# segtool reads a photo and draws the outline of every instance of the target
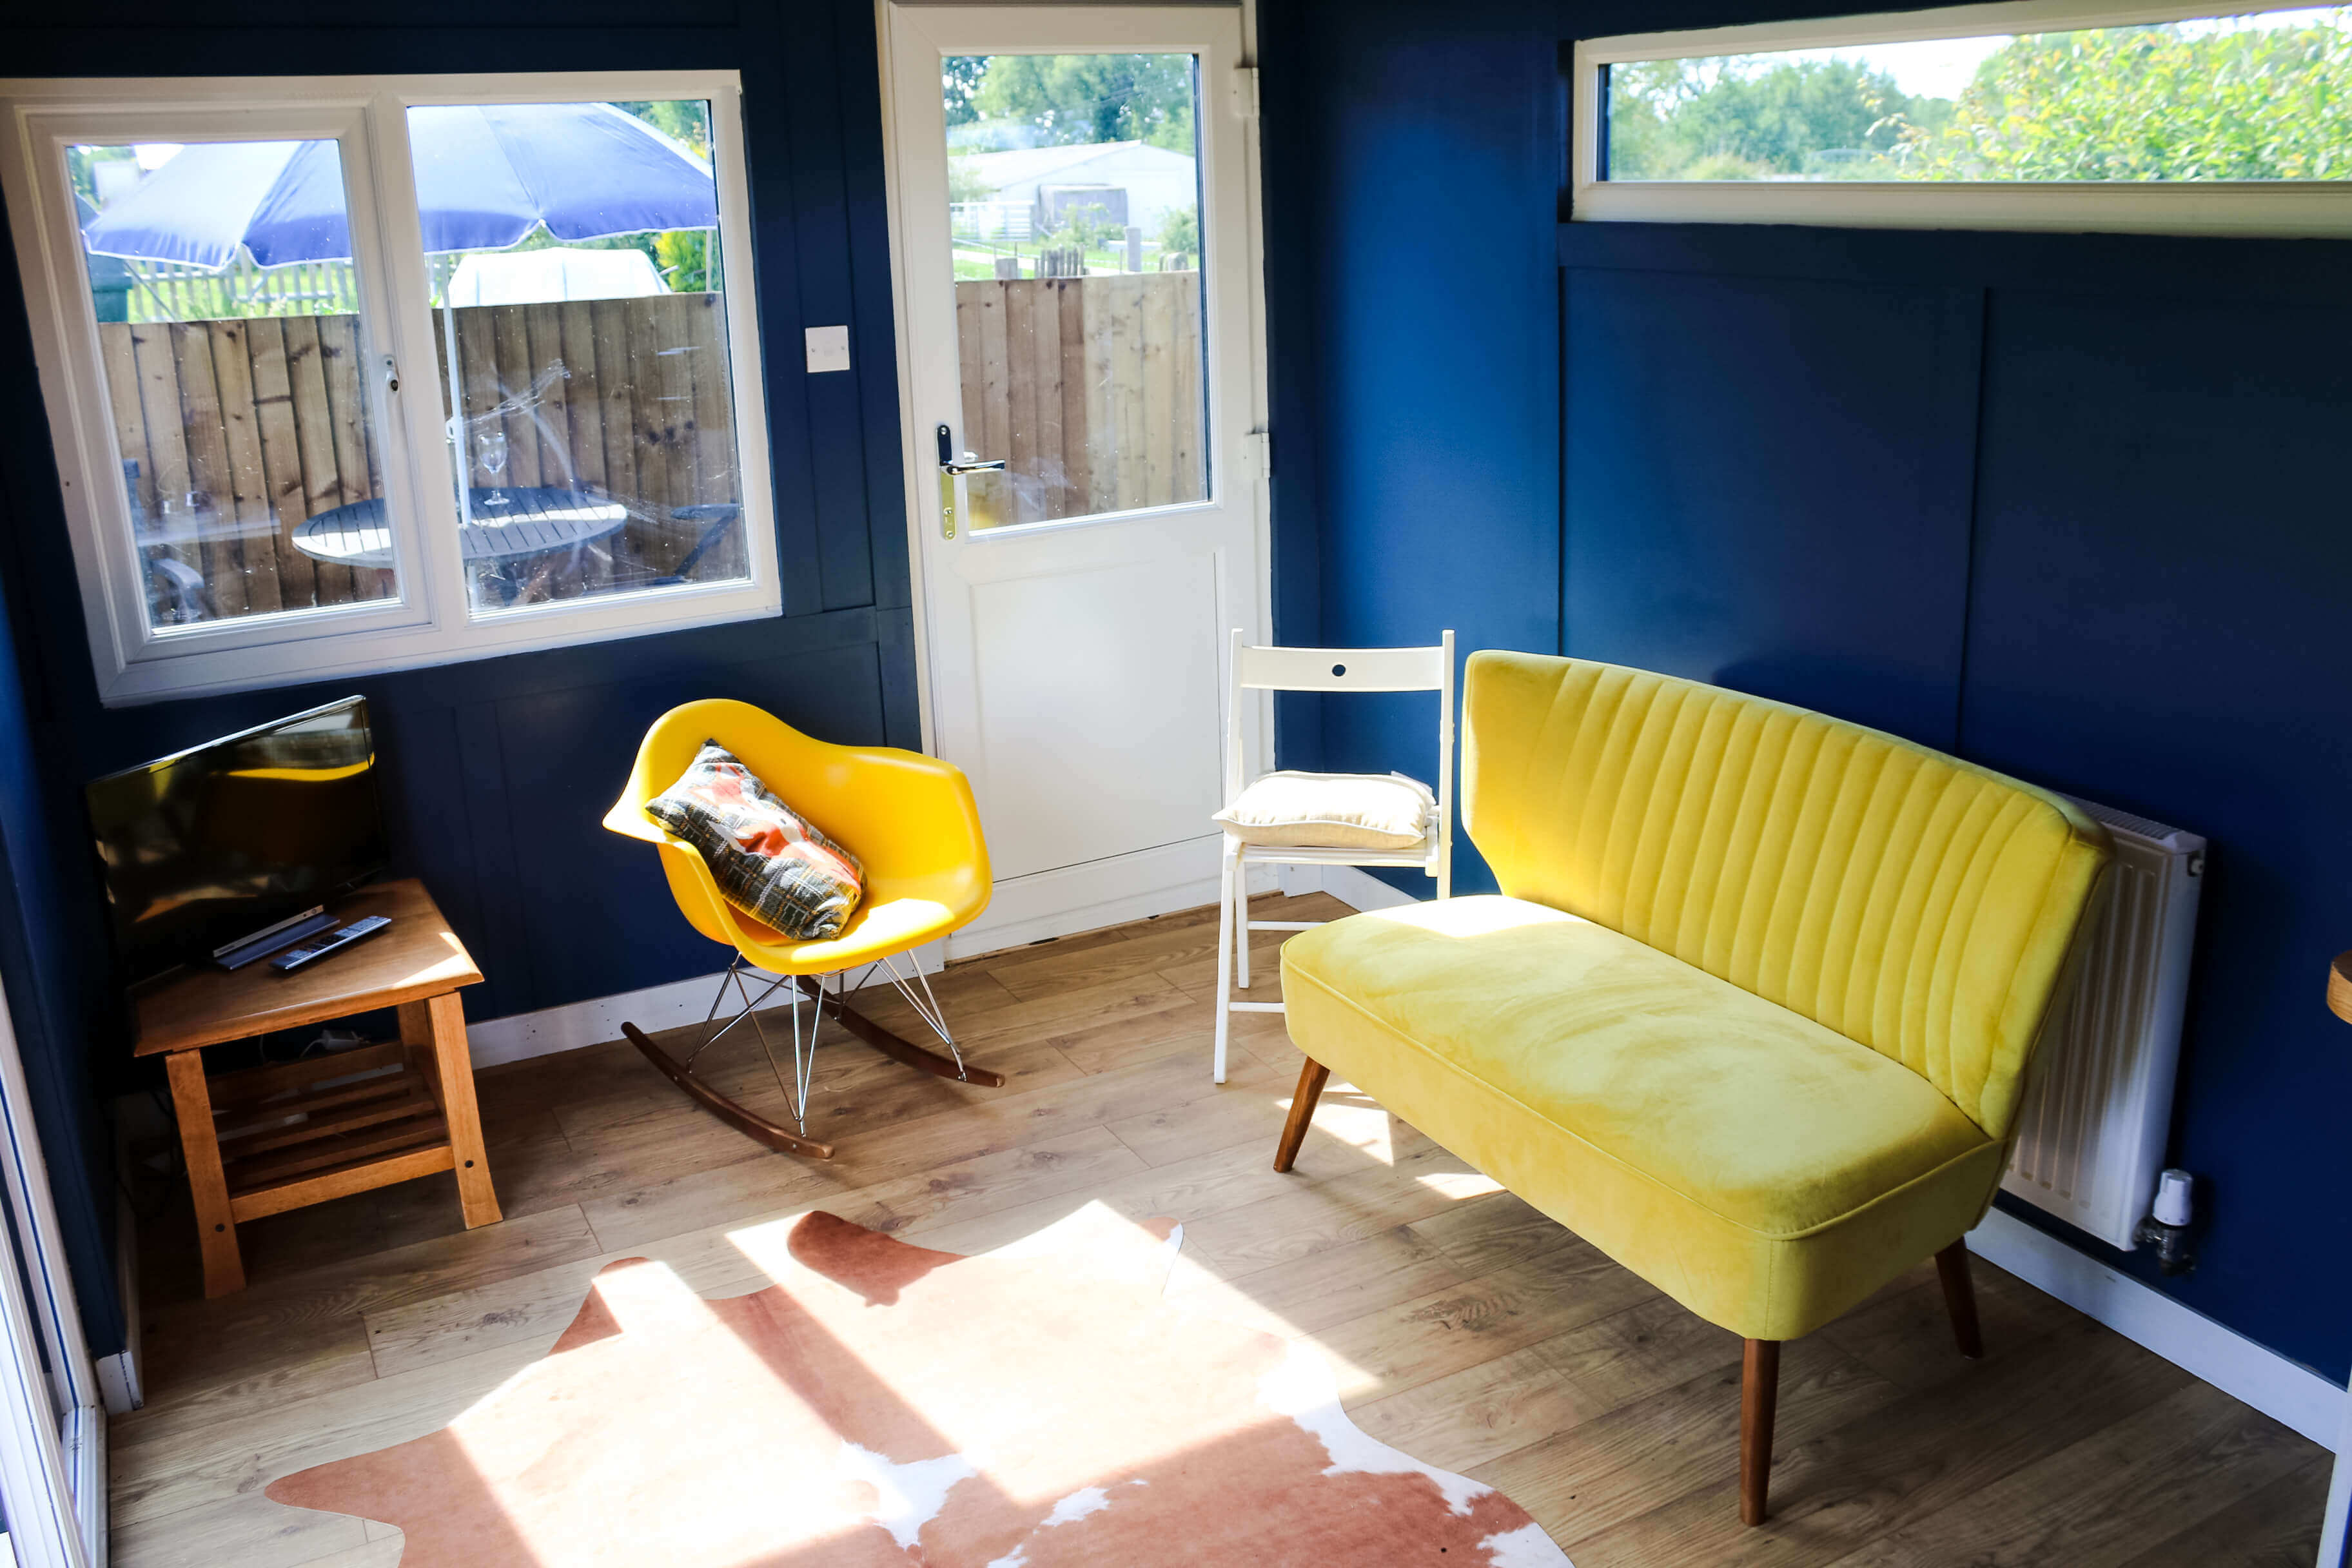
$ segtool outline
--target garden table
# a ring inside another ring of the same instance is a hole
[[[474,488],[470,497],[471,522],[460,524],[462,559],[468,564],[503,563],[580,546],[618,531],[629,519],[628,508],[614,499],[554,487],[502,486]],[[381,497],[340,507],[310,518],[293,531],[293,542],[304,553],[324,562],[359,567],[389,568],[394,565],[393,543]]]

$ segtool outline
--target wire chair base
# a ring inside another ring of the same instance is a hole
[[[828,1016],[856,1039],[894,1060],[947,1079],[989,1088],[1003,1087],[1003,1075],[965,1063],[926,976],[917,964],[911,979],[901,973],[895,956],[869,965],[860,977],[859,989],[878,968],[886,970],[891,985],[949,1049],[946,1056],[898,1036],[846,1005],[846,971],[825,976],[770,976],[748,964],[739,953],[720,978],[719,991],[706,1016],[701,1037],[681,1062],[634,1024],[623,1023],[623,1034],[662,1073],[706,1110],[757,1142],[783,1152],[821,1159],[833,1157],[834,1145],[807,1137],[806,1118],[819,1030]],[[693,1064],[712,1044],[748,1018],[791,1105],[798,1131],[788,1130],[718,1090],[693,1073]],[[789,1082],[767,1036],[759,1008],[780,989],[789,989],[793,1061]],[[719,1021],[730,987],[742,1005],[722,1022]],[[807,1029],[802,1027],[802,999],[811,1001]],[[766,982],[755,998],[751,990],[753,981]]]

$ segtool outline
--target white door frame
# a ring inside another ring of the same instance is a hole
[[[2347,1534],[2352,1534],[2352,1390],[2348,1390],[2344,1420],[2336,1446],[2336,1457],[2324,1513],[2322,1542],[2315,1561],[2317,1568],[2341,1568],[2347,1559]]]
[[[100,1384],[85,1340],[59,1225],[31,1110],[30,1093],[5,994],[0,994],[0,1167],[26,1266],[39,1300],[29,1299],[16,1268],[0,1257],[0,1497],[7,1512],[6,1545],[20,1568],[102,1568],[107,1560],[106,1422]],[[34,1345],[38,1344],[51,1363],[46,1377]]]
[[[915,365],[908,307],[911,288],[908,262],[891,62],[894,12],[968,7],[1052,9],[1051,0],[876,0],[877,69],[881,93],[894,321],[918,698],[922,748],[935,753],[938,748],[929,635],[928,531],[937,507],[932,468],[923,460],[933,442],[919,418],[913,394]],[[1258,642],[1272,640],[1269,405],[1260,132],[1257,106],[1255,0],[1241,0],[1240,5],[1204,4],[1199,8],[1240,11],[1243,64],[1229,82],[1202,81],[1200,112],[1223,112],[1238,118],[1247,212],[1245,227],[1250,404],[1248,426],[1256,437],[1255,472],[1249,474],[1260,625],[1244,628]],[[1272,705],[1262,704],[1250,740],[1261,760],[1273,757]]]

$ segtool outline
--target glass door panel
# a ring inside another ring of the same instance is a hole
[[[676,101],[418,106],[407,110],[468,598],[476,614],[751,578],[740,504],[742,500],[709,103]]]
[[[223,624],[397,598],[400,582],[383,517],[381,440],[367,371],[375,361],[353,267],[339,142],[324,140],[73,145],[67,163],[81,226],[100,365],[119,448],[150,630]],[[339,542],[354,533],[371,534],[377,547],[354,553]]]
[[[968,526],[982,530],[1200,501],[1208,495],[1198,61],[1192,54],[1013,54],[946,57],[941,67],[962,433],[947,443],[951,468],[965,468]]]

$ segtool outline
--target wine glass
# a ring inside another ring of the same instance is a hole
[[[511,503],[498,487],[499,478],[507,465],[509,451],[508,438],[503,431],[488,431],[478,435],[476,441],[478,466],[491,478],[491,488],[487,496],[476,504],[486,509],[504,508]]]

